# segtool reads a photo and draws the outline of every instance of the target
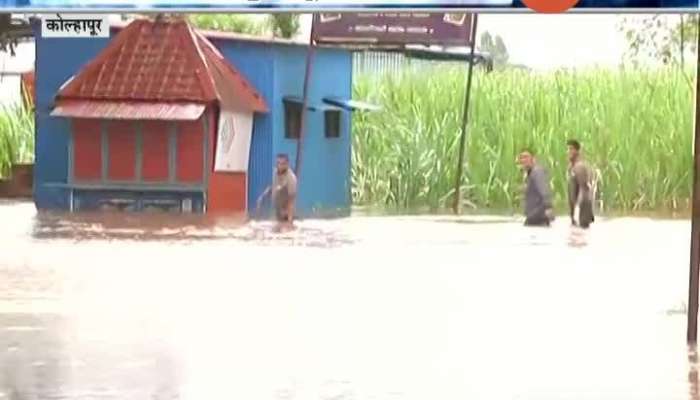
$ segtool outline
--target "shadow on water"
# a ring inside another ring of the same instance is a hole
[[[36,213],[32,204],[0,204],[1,235],[9,250],[0,255],[0,399],[159,399],[271,398],[254,393],[272,393],[279,399],[462,399],[466,398],[533,399],[700,399],[700,371],[696,348],[686,350],[677,321],[683,319],[684,305],[676,306],[686,295],[688,225],[680,222],[635,219],[603,220],[587,233],[570,227],[568,221],[559,219],[551,228],[526,228],[513,218],[466,216],[353,217],[339,220],[302,220],[296,233],[274,234],[272,221],[249,221],[243,216],[99,213],[93,214]],[[282,246],[315,246],[301,252]],[[289,383],[279,387],[274,381],[288,376]],[[358,242],[350,249],[324,249]],[[240,395],[216,395],[229,390]],[[643,355],[645,362],[629,362]],[[155,243],[139,247],[140,240]]]
[[[496,224],[511,224],[515,221],[518,221],[514,218],[490,218],[486,219],[482,217],[466,217],[464,218],[438,218],[430,219],[430,221],[438,223],[460,224],[471,225]]]
[[[261,245],[286,245],[320,247],[335,247],[354,243],[336,231],[299,224],[295,230],[287,234],[274,233],[274,223],[270,221],[251,221],[243,214],[231,215],[203,214],[130,213],[101,211],[90,213],[39,212],[35,215],[32,230],[32,237],[36,239],[66,239],[78,241],[102,240],[163,241],[233,240]]]
[[[35,215],[33,230],[33,237],[45,239],[58,238],[73,238],[81,240],[94,239],[126,239],[149,240],[185,238],[187,233],[200,231],[202,233],[197,237],[214,238],[214,234],[206,235],[216,228],[231,230],[243,227],[247,222],[244,215],[218,216],[190,214],[136,213],[116,212],[112,211],[68,213],[40,211]]]
[[[49,212],[35,212],[31,229],[31,238],[43,240],[64,239],[78,242],[96,240],[107,241],[196,242],[200,241],[225,240],[236,243],[266,246],[292,246],[330,248],[352,245],[365,240],[364,236],[352,235],[346,228],[353,224],[354,219],[340,220],[336,223],[328,220],[301,220],[294,231],[282,234],[275,231],[275,222],[266,220],[250,220],[246,215],[142,213],[130,213],[109,211],[73,213]],[[477,244],[483,235],[475,235],[470,229],[465,235],[456,232],[448,237],[429,235],[426,231],[413,229],[392,231],[392,226],[421,224],[427,227],[431,224],[448,225],[465,229],[513,225],[512,233],[523,232],[528,236],[523,243],[535,246],[549,246],[553,245],[551,232],[554,228],[523,228],[521,221],[514,217],[496,216],[451,216],[447,215],[439,216],[414,215],[397,217],[367,217],[381,222],[380,226],[389,228],[387,235],[409,243],[416,241],[421,244],[438,244],[446,246]],[[569,243],[570,247],[581,247],[587,245],[581,234],[574,232]]]
[[[173,349],[157,340],[164,332],[142,332],[141,337],[134,339],[128,337],[117,327],[109,331],[97,329],[93,326],[82,324],[64,315],[19,313],[1,313],[0,318],[0,398],[11,400],[56,399],[137,399],[171,400],[180,398],[179,388],[182,382],[182,377],[180,372],[182,361],[177,358]],[[112,336],[124,335],[116,341]]]
[[[66,381],[67,377],[60,364],[65,355],[65,343],[59,333],[65,329],[59,317],[52,315],[37,315],[25,313],[0,314],[0,393],[10,400],[39,399],[53,398],[61,389],[61,383]]]

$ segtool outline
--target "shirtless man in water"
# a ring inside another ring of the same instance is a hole
[[[568,170],[570,214],[572,225],[587,229],[595,220],[593,212],[593,174],[591,169],[588,164],[584,162],[581,153],[581,145],[576,139],[567,141],[569,165]],[[578,206],[579,212],[577,217],[575,211]]]
[[[277,231],[288,231],[294,228],[293,224],[295,209],[295,204],[297,189],[297,180],[295,174],[289,166],[289,160],[287,154],[279,154],[276,159],[276,167],[272,185],[266,188],[257,201],[258,210],[263,200],[268,194],[272,193],[272,198],[275,209],[278,224],[276,228]]]

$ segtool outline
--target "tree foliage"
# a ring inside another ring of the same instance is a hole
[[[21,40],[24,40],[32,37],[33,33],[28,19],[19,17],[15,18],[12,14],[6,13],[0,13],[0,51],[5,52],[9,52],[11,56],[15,56],[15,51],[17,46]]]
[[[671,15],[654,14],[650,15],[625,17],[618,28],[624,33],[627,44],[627,50],[625,56],[625,61],[637,65],[644,63],[649,64],[661,63],[661,65],[684,64],[686,58],[697,51],[698,15],[687,14]]]
[[[230,14],[192,14],[188,16],[189,21],[196,27],[202,29],[258,35],[272,34],[277,37],[286,38],[292,38],[299,33],[301,26],[300,19],[298,14],[281,13],[268,15],[266,19],[258,18],[252,15]]]
[[[285,38],[292,38],[300,32],[301,28],[300,16],[297,14],[272,14],[268,15],[262,14],[186,14],[176,13],[172,14],[162,13],[156,15],[155,19],[186,18],[195,28],[207,30],[238,33],[258,36],[269,35]],[[141,15],[130,15],[122,14],[123,20],[128,20],[135,17],[143,17],[150,18],[153,16]]]
[[[487,53],[492,57],[495,68],[501,68],[508,65],[509,56],[507,48],[503,40],[500,35],[493,36],[487,31],[481,35],[480,42],[478,47],[479,51]]]
[[[240,33],[254,35],[261,35],[265,33],[267,27],[264,21],[259,21],[250,15],[240,14],[191,14],[187,16],[191,24],[200,29]]]
[[[290,39],[297,35],[301,29],[300,17],[298,14],[284,13],[275,13],[268,16],[268,24],[274,36],[283,38]]]

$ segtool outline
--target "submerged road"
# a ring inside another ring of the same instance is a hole
[[[601,221],[585,236],[571,230],[563,219],[551,229],[525,229],[516,220],[482,217],[357,217],[333,221],[301,221],[298,233],[284,237],[272,235],[267,224],[162,216],[89,215],[85,216],[37,215],[31,203],[0,203],[0,399],[334,399],[492,399],[545,400],[580,399],[699,400],[696,354],[684,345],[689,233],[689,221],[624,218]]]

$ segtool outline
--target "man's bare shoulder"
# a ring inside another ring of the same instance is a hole
[[[587,174],[590,170],[590,168],[588,164],[584,161],[577,161],[571,168],[572,172],[575,174]]]
[[[292,182],[295,183],[297,182],[297,178],[295,173],[290,169],[289,169],[287,173],[288,174],[287,178]]]

